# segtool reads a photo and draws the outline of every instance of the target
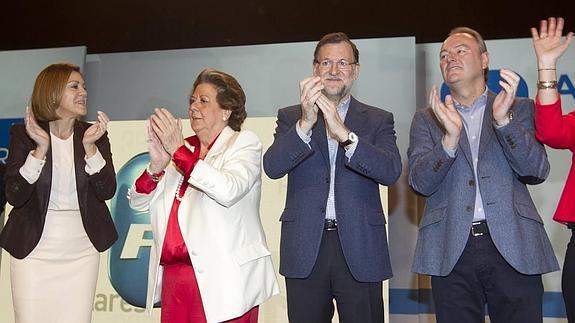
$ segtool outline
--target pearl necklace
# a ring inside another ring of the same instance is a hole
[[[184,177],[182,176],[179,180],[175,193],[175,199],[181,202],[183,197],[183,194],[181,197],[179,191],[180,193],[181,186],[183,183]],[[184,193],[185,195],[185,192]]]

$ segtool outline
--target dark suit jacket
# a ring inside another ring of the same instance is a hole
[[[12,126],[6,177],[6,193],[7,201],[14,207],[0,236],[0,245],[16,258],[20,259],[24,258],[35,248],[39,241],[43,230],[50,194],[52,170],[52,152],[51,147],[47,152],[45,164],[36,183],[30,184],[20,175],[19,170],[24,163],[30,151],[36,148],[36,144],[26,133],[25,126],[21,124]],[[85,152],[82,142],[83,135],[90,124],[78,120],[74,126],[73,138],[76,182],[79,205],[84,228],[91,242],[98,251],[103,251],[110,247],[116,240],[118,236],[105,201],[113,197],[116,189],[115,171],[113,166],[109,141],[106,134],[97,141],[96,145],[106,162],[105,167],[97,173],[90,176],[85,172]],[[41,123],[42,128],[49,133],[48,123]]]
[[[531,198],[526,185],[541,183],[548,175],[550,167],[544,147],[535,139],[533,115],[534,111],[533,100],[517,98],[512,107],[514,114],[513,121],[501,128],[495,129],[492,110],[495,94],[489,91],[481,132],[477,168],[477,182],[474,175],[472,155],[467,135],[463,129],[456,156],[452,158],[445,152],[442,143],[444,132],[432,110],[428,108],[417,111],[412,122],[408,152],[410,184],[415,191],[427,197],[424,215],[420,225],[412,270],[417,273],[441,276],[449,275],[462,253],[469,236],[474,214],[476,188],[478,184],[482,196],[486,219],[492,240],[500,253],[511,266],[523,274],[538,274],[558,270],[558,264],[541,219]]]
[[[6,203],[5,190],[4,177],[6,169],[6,165],[0,163],[0,212],[1,214],[4,210],[5,204]]]
[[[379,191],[379,184],[392,185],[401,174],[401,161],[396,142],[393,117],[391,113],[359,102],[352,97],[345,121],[346,126],[358,135],[359,141],[351,160],[347,160],[344,150],[340,147],[336,158],[335,191],[335,206],[338,224],[338,232],[345,258],[354,278],[363,282],[375,282],[390,278],[392,273],[388,252],[385,226],[386,222],[382,208]],[[313,129],[310,145],[305,144],[297,134],[295,125],[301,116],[301,106],[297,105],[279,110],[274,142],[264,155],[264,170],[269,177],[275,179],[288,175],[288,183],[286,205],[281,217],[280,274],[290,278],[305,278],[310,274],[318,254],[322,235],[327,199],[329,191],[330,167],[325,126],[321,113]]]

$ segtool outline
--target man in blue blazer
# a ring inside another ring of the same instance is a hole
[[[443,44],[440,53],[440,69],[451,94],[442,103],[435,86],[430,93],[430,107],[417,112],[412,121],[409,152],[409,183],[415,191],[427,197],[423,218],[420,225],[412,271],[431,276],[432,290],[438,322],[484,322],[484,308],[487,303],[491,322],[542,322],[542,306],[543,288],[541,274],[558,270],[558,264],[541,220],[526,185],[542,183],[548,175],[550,168],[544,148],[535,138],[533,117],[534,109],[533,101],[515,97],[520,77],[511,71],[502,69],[500,73],[502,90],[497,96],[486,87],[489,57],[485,44],[480,34],[470,28],[460,27],[453,30]]]
[[[288,185],[285,209],[281,216],[280,272],[286,279],[289,322],[304,323],[330,323],[334,312],[333,301],[335,297],[341,322],[383,322],[382,281],[392,276],[387,244],[385,221],[379,193],[379,185],[392,185],[401,174],[401,161],[397,146],[392,113],[363,104],[350,95],[352,85],[359,75],[359,51],[344,33],[333,33],[323,37],[316,46],[313,64],[313,76],[300,81],[300,104],[279,110],[274,142],[264,155],[264,170],[269,177],[275,179],[288,175]]]

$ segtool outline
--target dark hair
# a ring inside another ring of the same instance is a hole
[[[318,61],[318,54],[321,47],[327,44],[337,44],[343,42],[348,43],[351,47],[353,52],[355,63],[359,63],[359,51],[355,44],[353,43],[345,33],[341,32],[337,32],[328,34],[324,35],[317,44],[314,53],[314,63]]]
[[[31,98],[31,108],[35,118],[39,121],[52,121],[60,119],[60,118],[56,112],[59,106],[68,80],[73,71],[80,73],[80,68],[75,65],[67,63],[59,63],[50,65],[40,72],[36,78]]]
[[[222,109],[232,111],[228,120],[228,124],[234,131],[239,131],[243,123],[247,116],[247,113],[245,108],[246,98],[245,94],[241,86],[234,77],[224,72],[209,68],[205,69],[199,74],[194,83],[192,93],[198,85],[206,83],[214,86],[217,92],[216,100]]]
[[[480,54],[487,53],[487,48],[484,40],[480,33],[473,29],[468,27],[457,27],[453,29],[449,32],[448,36],[451,36],[455,34],[462,33],[470,35],[471,37],[475,39],[475,40],[478,45],[480,52]],[[485,82],[487,82],[489,69],[487,66],[483,71]]]

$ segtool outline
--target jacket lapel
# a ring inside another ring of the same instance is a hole
[[[227,125],[221,132],[212,146],[208,151],[204,159],[204,160],[210,164],[212,164],[212,160],[225,151],[226,148],[230,146],[229,142],[237,133]]]
[[[87,205],[88,185],[88,177],[85,173],[85,151],[82,143],[83,137],[85,130],[81,126],[80,122],[76,121],[74,124],[73,142],[74,156],[74,165],[75,171],[76,185],[78,200],[80,206],[80,210],[86,209]]]
[[[329,169],[330,165],[328,148],[327,139],[327,135],[323,113],[320,111],[318,111],[317,121],[314,127],[313,127],[310,145],[316,150],[320,151],[322,155],[327,168]]]
[[[365,110],[361,104],[352,96],[350,99],[349,107],[345,118],[344,123],[352,132],[355,129],[360,129],[363,124],[365,124],[363,114]],[[336,157],[337,161],[336,165],[344,165],[345,151],[342,146],[338,147],[338,152]]]
[[[463,153],[471,168],[473,168],[473,158],[468,138],[465,127],[464,126],[461,132],[461,136],[458,144],[459,148]]]
[[[42,170],[45,175],[41,175],[38,179],[38,184],[36,187],[46,189],[38,189],[39,199],[40,203],[45,206],[44,209],[48,209],[51,188],[52,178],[52,147],[51,144],[46,154],[46,162]],[[39,122],[40,127],[48,133],[49,137],[53,136],[51,135],[48,122]]]
[[[487,146],[491,139],[494,134],[493,123],[492,110],[493,104],[495,97],[494,93],[488,90],[487,97],[487,101],[485,109],[483,118],[481,134],[480,139],[480,143],[478,155],[480,156],[484,153],[487,148]]]

